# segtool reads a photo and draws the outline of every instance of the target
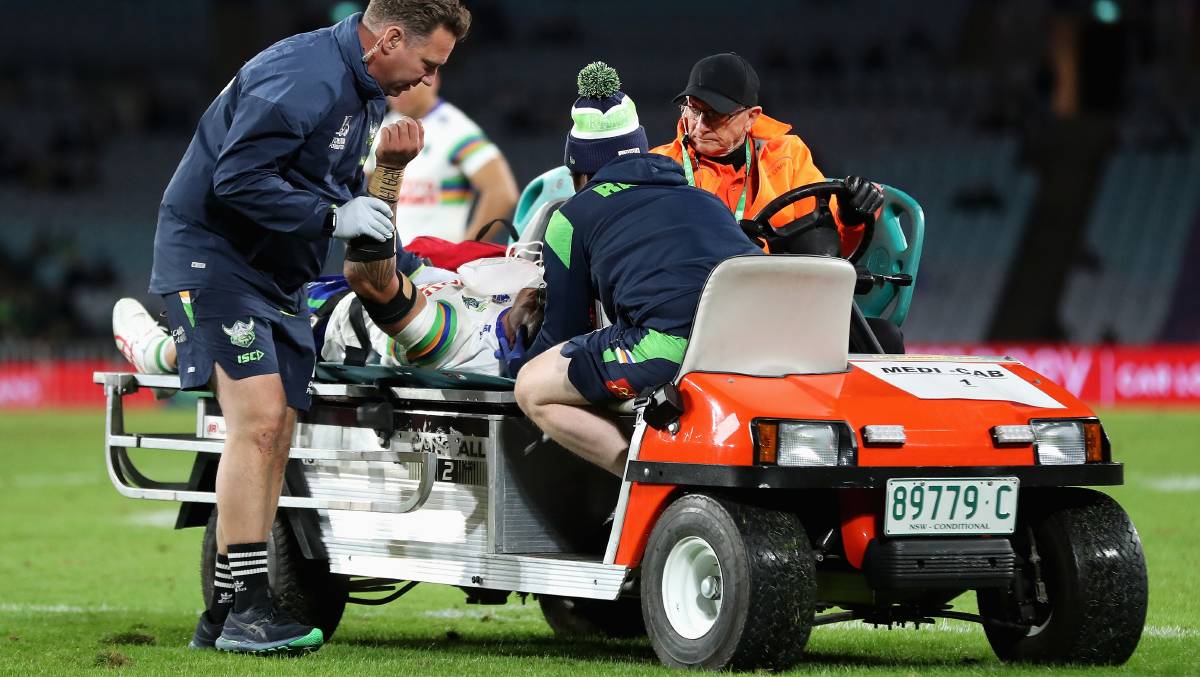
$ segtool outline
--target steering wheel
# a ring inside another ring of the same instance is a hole
[[[835,225],[835,221],[829,203],[831,197],[837,195],[841,200],[848,197],[844,180],[833,179],[797,187],[784,193],[773,200],[762,209],[754,219],[742,221],[743,230],[752,238],[763,237],[770,239],[787,237],[825,225]],[[776,228],[770,224],[770,219],[783,209],[799,201],[808,198],[815,198],[817,205],[812,212],[780,228]],[[866,220],[862,239],[853,252],[846,258],[852,263],[857,263],[864,255],[874,234],[875,220],[872,216]]]

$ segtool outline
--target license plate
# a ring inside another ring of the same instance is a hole
[[[1015,527],[1019,481],[1016,477],[992,477],[988,478],[917,478],[889,479],[886,488],[885,519],[885,535],[894,535],[1012,534]]]

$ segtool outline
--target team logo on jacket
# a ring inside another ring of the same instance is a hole
[[[350,131],[350,124],[353,116],[345,116],[341,126],[334,136],[329,146],[330,149],[339,151],[344,150],[347,137]]]
[[[369,158],[370,151],[374,146],[375,139],[380,128],[380,124],[375,122],[371,122],[369,128],[368,137],[365,146],[364,154],[361,157],[359,162],[360,166],[365,166]]]
[[[248,324],[241,321],[236,321],[232,328],[222,325],[222,329],[230,338],[230,342],[235,346],[242,348],[247,348],[255,341],[254,324],[254,320],[251,318]]]

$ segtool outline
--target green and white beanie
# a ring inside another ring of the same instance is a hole
[[[604,63],[597,61],[586,66],[580,71],[577,79],[579,95],[572,108],[573,125],[566,142],[564,163],[572,173],[593,175],[604,165],[621,155],[633,153],[647,153],[649,148],[645,131],[639,123],[635,104],[631,98],[619,90],[620,79],[616,70]]]

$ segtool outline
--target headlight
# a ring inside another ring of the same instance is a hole
[[[849,465],[853,464],[853,439],[846,424],[842,422],[769,420],[756,420],[753,426],[757,463],[768,463],[783,466],[826,466]]]
[[[1044,420],[1031,422],[1038,463],[1042,465],[1054,465],[1083,464],[1087,458],[1084,428],[1084,422],[1075,420]]]

